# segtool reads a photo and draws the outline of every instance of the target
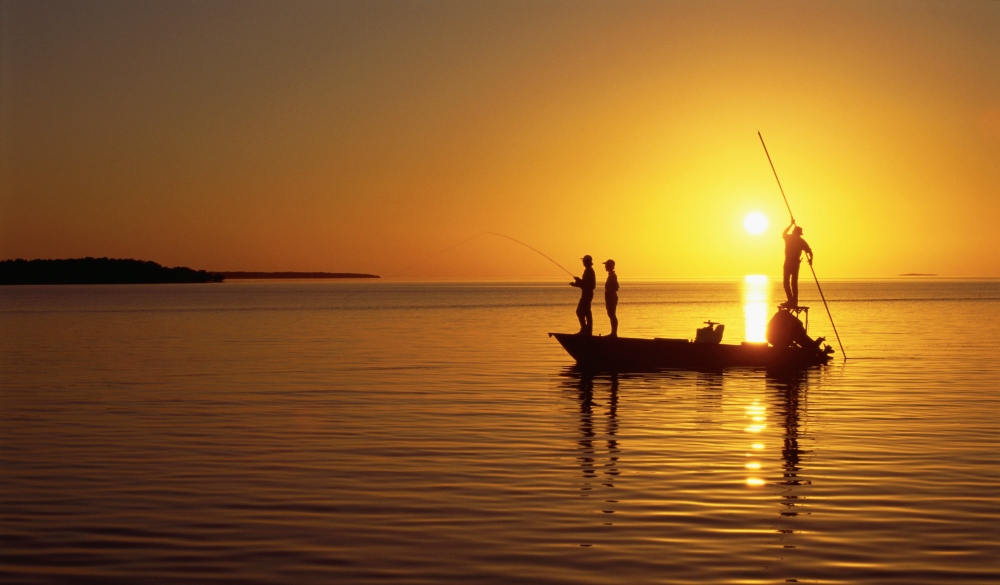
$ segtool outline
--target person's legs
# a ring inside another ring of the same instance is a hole
[[[582,296],[579,302],[576,310],[576,314],[580,323],[581,328],[581,332],[585,331],[587,326],[586,320],[586,316],[589,311],[589,302],[585,301],[586,296]]]
[[[783,268],[783,286],[786,296],[786,305],[790,305],[793,301],[793,297],[792,290],[790,285],[790,281],[792,274],[792,270],[790,265],[786,262]]]
[[[583,328],[587,334],[591,334],[593,329],[593,318],[591,306],[593,298],[593,293],[584,296],[581,300],[581,303],[584,307]]]
[[[791,293],[790,302],[792,307],[798,307],[798,275],[799,271],[797,265],[791,273],[791,284],[790,282]]]
[[[607,297],[606,302],[606,308],[611,324],[611,337],[617,337],[618,321],[616,316],[617,298],[612,299]]]

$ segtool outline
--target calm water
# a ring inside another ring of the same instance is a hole
[[[996,583],[1000,578],[1000,396],[1000,281],[844,281],[824,286],[850,358],[790,379],[773,379],[758,369],[583,378],[547,331],[575,331],[574,290],[564,284],[423,284],[380,282],[267,282],[212,285],[16,287],[0,288],[0,581],[7,583],[374,583]],[[623,283],[619,312],[622,335],[686,337],[706,318],[724,322],[729,343],[757,337],[778,292],[766,283]],[[833,336],[820,304],[814,298],[810,333]],[[596,332],[610,330],[599,305]]]

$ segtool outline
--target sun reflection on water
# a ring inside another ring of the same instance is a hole
[[[745,417],[752,421],[744,430],[749,433],[754,434],[760,433],[768,426],[765,424],[766,418],[766,407],[756,398],[752,404],[745,406]],[[749,459],[745,465],[745,469],[751,472],[758,472],[762,469],[760,461],[756,460],[757,453],[747,452],[746,456],[754,459]],[[751,476],[746,479],[746,484],[751,487],[757,487],[765,485],[766,482],[761,478]],[[763,443],[755,442],[750,446],[754,450],[762,450],[764,447]]]
[[[743,284],[744,311],[745,321],[745,340],[749,342],[762,342],[766,341],[765,331],[767,322],[769,299],[769,278],[765,275],[746,275]]]

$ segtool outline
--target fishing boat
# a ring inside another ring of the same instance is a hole
[[[576,361],[579,367],[587,370],[620,372],[678,369],[715,370],[737,367],[751,367],[773,369],[801,369],[824,364],[830,361],[833,350],[827,345],[820,348],[823,338],[814,339],[788,334],[789,330],[798,330],[787,317],[802,325],[790,312],[782,310],[772,320],[768,327],[768,336],[779,343],[773,344],[766,342],[743,342],[737,345],[720,343],[725,326],[709,321],[706,327],[698,329],[694,340],[675,338],[637,338],[594,336],[584,334],[550,333]]]

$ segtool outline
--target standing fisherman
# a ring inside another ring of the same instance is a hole
[[[809,245],[802,237],[803,229],[795,224],[794,218],[791,223],[783,232],[783,238],[785,242],[785,258],[783,270],[783,286],[788,301],[780,306],[788,308],[798,308],[798,277],[801,260],[801,255],[803,251],[807,254],[807,260],[812,266],[813,258],[813,253]]]
[[[591,335],[593,328],[593,318],[591,309],[591,305],[596,287],[596,278],[594,270],[592,266],[592,256],[586,255],[581,259],[585,268],[583,277],[573,277],[576,279],[570,285],[581,289],[582,293],[576,312],[581,325],[580,334]]]
[[[608,273],[604,289],[606,308],[611,324],[611,337],[617,337],[618,321],[616,314],[616,309],[618,301],[617,291],[619,290],[619,286],[617,276],[615,272],[615,260],[609,259],[603,263]]]

